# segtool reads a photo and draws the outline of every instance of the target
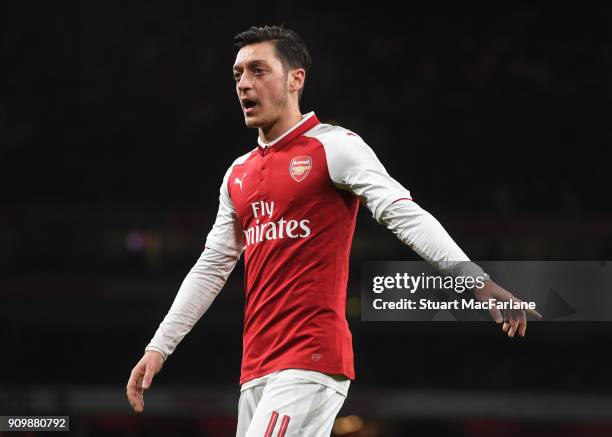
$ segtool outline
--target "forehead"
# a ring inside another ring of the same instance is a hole
[[[249,45],[243,47],[238,51],[233,68],[244,68],[244,66],[256,61],[262,61],[274,66],[282,66],[280,59],[277,56],[275,46],[270,42],[263,42]]]

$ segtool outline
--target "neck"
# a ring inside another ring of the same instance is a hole
[[[259,138],[265,143],[269,143],[277,138],[303,119],[298,107],[293,110],[287,111],[271,125],[259,128]]]

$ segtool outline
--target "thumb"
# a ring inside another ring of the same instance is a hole
[[[144,377],[143,376],[142,387],[143,389],[147,389],[150,387],[154,374],[153,370],[152,370],[151,366],[147,366],[146,369]]]

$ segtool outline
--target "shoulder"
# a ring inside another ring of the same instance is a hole
[[[321,123],[304,133],[304,136],[316,139],[326,148],[333,148],[356,147],[365,144],[362,138],[356,133],[344,127]]]
[[[255,148],[243,155],[242,155],[235,159],[226,171],[223,178],[221,185],[221,192],[223,193],[228,192],[228,182],[231,176],[234,169],[238,168],[246,163],[256,152],[258,148]]]
[[[225,179],[229,177],[234,169],[239,166],[244,165],[250,159],[254,156],[257,151],[257,148],[255,148],[250,151],[242,155],[235,159],[226,171],[225,175]]]
[[[245,164],[246,162],[254,156],[257,151],[257,147],[250,151],[240,156],[234,160],[230,167],[230,170],[234,167]]]
[[[359,167],[360,168],[378,164],[377,158],[374,152],[358,134],[353,131],[340,126],[336,126],[327,124],[319,124],[303,135],[316,139],[323,147],[326,157],[329,169],[333,179],[338,178],[345,172]]]

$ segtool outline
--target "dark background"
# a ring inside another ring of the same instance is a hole
[[[321,121],[355,130],[373,148],[391,175],[407,187],[417,202],[437,217],[469,256],[477,260],[611,260],[612,240],[608,149],[612,143],[612,9],[602,2],[564,8],[522,4],[456,6],[379,4],[366,9],[315,2],[147,4],[98,2],[84,3],[42,2],[4,6],[0,46],[3,62],[0,117],[0,414],[70,414],[74,435],[232,435],[237,404],[243,306],[241,263],[210,309],[165,365],[148,394],[144,416],[133,416],[123,392],[130,372],[168,309],[185,274],[197,259],[217,211],[220,180],[233,159],[256,146],[257,131],[245,129],[231,74],[233,36],[252,25],[285,24],[299,32],[314,58],[301,103],[302,113],[314,110]],[[526,338],[510,340],[492,323],[364,323],[357,314],[348,314],[355,346],[357,377],[341,415],[358,414],[366,423],[353,436],[447,435],[612,435],[612,402],[608,352],[612,334],[609,323],[531,323]],[[358,303],[361,261],[419,259],[361,209],[353,247],[348,298]]]

